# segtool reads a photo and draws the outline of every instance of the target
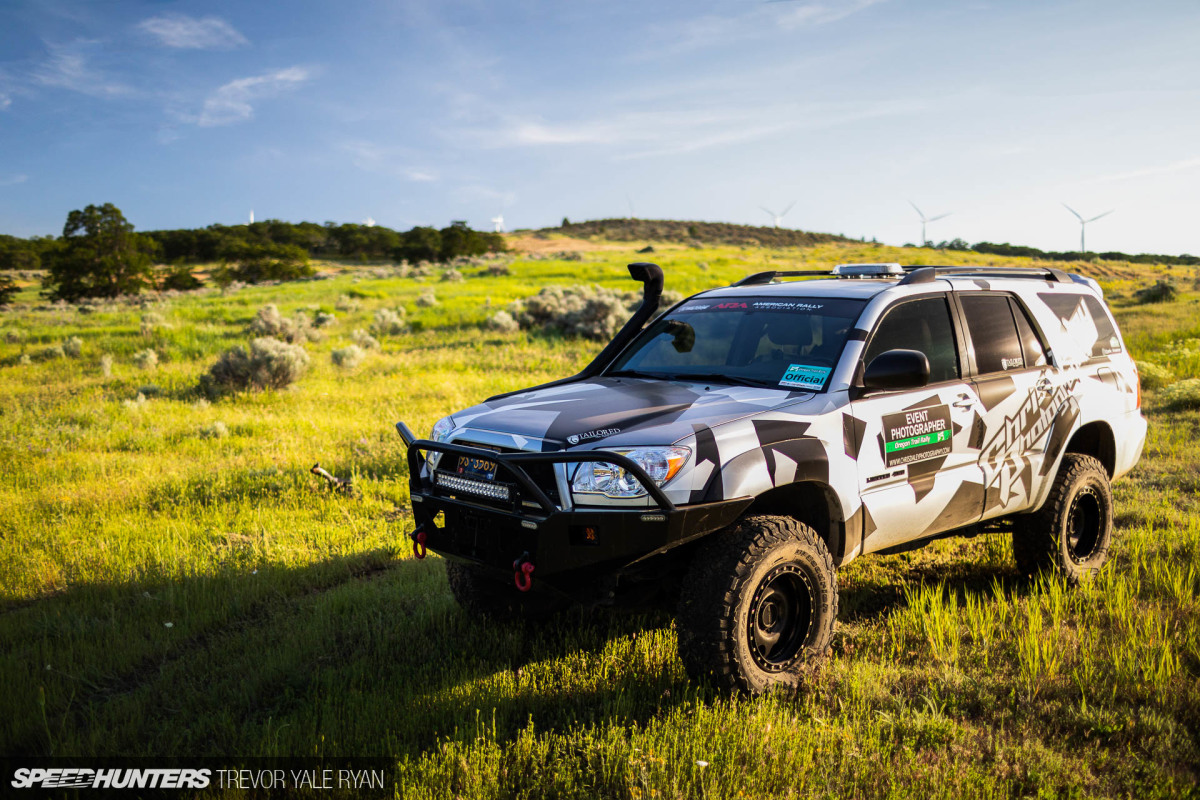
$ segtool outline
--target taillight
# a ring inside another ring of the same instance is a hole
[[[1140,374],[1135,367],[1134,371],[1135,373],[1135,381],[1137,389],[1136,394],[1136,403],[1135,408],[1140,410],[1142,402],[1142,390],[1140,378]]]

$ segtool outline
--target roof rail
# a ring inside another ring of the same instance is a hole
[[[996,278],[1041,280],[1062,283],[1070,283],[1074,282],[1071,276],[1061,270],[1053,268],[991,267],[987,266],[906,266],[902,268],[908,273],[898,284],[907,285],[927,283],[944,276]]]
[[[831,271],[811,271],[769,271],[752,274],[730,285],[733,286],[747,286],[768,284],[779,277],[835,277]]]

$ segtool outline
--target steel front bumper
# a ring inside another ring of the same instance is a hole
[[[650,557],[731,524],[751,502],[751,498],[676,507],[638,465],[626,456],[609,451],[499,453],[476,447],[417,439],[402,422],[395,425],[407,446],[411,498],[415,525],[412,536],[421,538],[423,546],[442,555],[510,573],[527,563],[535,565],[537,577],[567,589],[572,576],[588,570],[618,572]],[[603,461],[624,468],[640,482],[654,505],[634,509],[588,508],[563,509],[532,479],[525,468],[536,465]],[[472,457],[497,462],[496,481],[486,481],[426,468],[428,452]]]

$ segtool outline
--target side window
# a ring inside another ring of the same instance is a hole
[[[909,349],[922,352],[927,356],[930,366],[930,384],[960,378],[957,348],[949,310],[945,297],[940,295],[901,303],[887,311],[872,335],[863,358],[864,367],[884,351],[895,349]]]
[[[1048,362],[1043,344],[1036,333],[1028,317],[1028,313],[1019,302],[1013,299],[1012,305],[1023,352],[1026,367],[1032,367],[1045,366]]]
[[[1025,364],[1022,347],[1008,297],[1004,295],[980,295],[965,293],[959,296],[974,349],[977,369],[980,374],[1002,372],[1023,368]]]

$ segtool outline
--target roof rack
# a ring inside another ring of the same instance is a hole
[[[965,277],[977,276],[981,277],[1042,280],[1060,283],[1076,283],[1070,274],[1054,268],[991,267],[985,266],[904,266],[904,270],[907,274],[898,285],[907,285],[931,282],[940,277],[946,276]]]

